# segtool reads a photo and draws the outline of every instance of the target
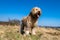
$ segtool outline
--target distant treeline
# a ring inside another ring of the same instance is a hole
[[[39,26],[39,27],[50,28],[60,28],[60,26]]]
[[[18,25],[16,26],[20,25],[20,20],[14,19],[15,20],[4,21],[0,21],[0,25],[4,25],[2,26],[7,25],[8,26],[9,25],[13,26],[16,25]]]

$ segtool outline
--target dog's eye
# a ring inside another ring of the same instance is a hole
[[[37,8],[36,10],[38,10]]]
[[[34,9],[33,10],[34,12]]]

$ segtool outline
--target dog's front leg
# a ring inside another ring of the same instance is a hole
[[[31,24],[28,22],[27,22],[25,30],[25,34],[27,35],[31,34],[32,30],[31,29]]]
[[[39,26],[37,26],[37,22],[35,23],[34,24],[32,31],[32,35],[36,35],[36,30],[37,32],[36,28]]]

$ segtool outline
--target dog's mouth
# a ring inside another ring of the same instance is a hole
[[[40,14],[40,11],[38,11],[35,15],[35,17],[39,18]]]

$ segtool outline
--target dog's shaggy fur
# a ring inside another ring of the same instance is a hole
[[[21,30],[21,34],[28,34],[26,35],[31,34],[35,34],[35,31],[34,33],[33,28],[37,26],[37,20],[41,14],[41,9],[37,7],[34,7],[31,11],[29,15],[26,17],[22,19]]]

